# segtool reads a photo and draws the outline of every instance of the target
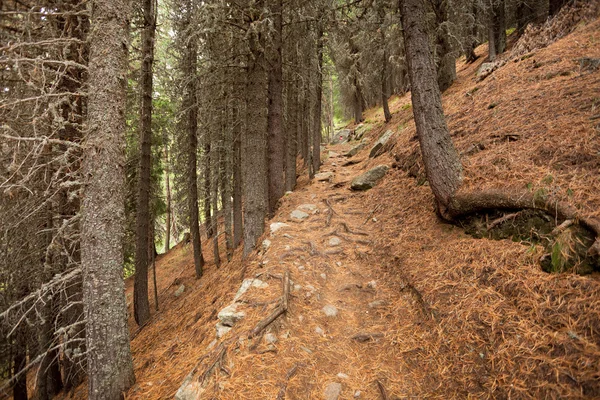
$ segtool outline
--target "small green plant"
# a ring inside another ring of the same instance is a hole
[[[553,176],[552,175],[548,175],[542,179],[542,183],[546,185],[547,185],[551,184],[554,180]]]
[[[403,110],[408,110],[412,108],[412,104],[410,103],[406,103],[408,104],[404,104],[401,108]]]
[[[540,201],[546,201],[547,197],[547,190],[544,188],[540,188],[535,191],[533,196],[535,201],[537,202]]]
[[[565,258],[563,256],[562,247],[561,242],[557,241],[552,245],[551,260],[551,270],[550,272],[554,273],[558,273],[563,272],[566,262]]]
[[[568,188],[566,194],[567,192],[567,196],[570,198],[573,197],[574,193],[572,189]]]
[[[514,33],[516,29],[515,27],[512,27],[506,30],[506,35],[509,36],[513,33]]]

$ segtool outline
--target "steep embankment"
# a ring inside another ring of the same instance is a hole
[[[287,195],[273,221],[289,224],[273,234],[265,233],[271,244],[242,262],[239,255],[217,271],[206,248],[208,264],[204,278],[195,281],[190,248],[181,245],[159,260],[157,267],[161,307],[140,333],[131,324],[137,383],[127,394],[128,399],[171,399],[191,371],[187,386],[205,391],[205,398],[236,399],[317,399],[341,389],[341,399],[420,398],[590,398],[600,396],[600,282],[596,276],[544,273],[538,264],[541,246],[506,241],[478,240],[466,235],[460,228],[441,223],[434,214],[433,197],[422,173],[409,95],[392,100],[393,121],[385,126],[380,109],[367,112],[365,125],[371,145],[388,128],[396,132],[382,156],[368,159],[369,145],[357,154],[351,166],[341,155],[354,144],[335,145],[325,151],[323,170],[334,173],[331,181],[309,182],[303,177],[294,193]],[[579,59],[586,57],[600,58],[600,21],[580,26],[574,33],[548,47],[509,62],[479,83],[474,76],[483,58],[471,66],[458,62],[458,80],[444,95],[444,105],[452,135],[465,166],[465,184],[472,188],[496,186],[542,189],[581,207],[587,214],[600,216],[600,71],[581,69]],[[245,315],[220,341],[214,342],[218,312],[231,303],[243,279],[256,277],[269,286],[250,289],[237,303]],[[247,334],[278,306],[284,272],[289,271],[291,281],[288,311],[252,340]],[[379,164],[394,166],[376,187],[366,192],[350,191],[349,182],[357,175]],[[300,221],[291,220],[290,213],[305,203],[308,217]],[[325,316],[324,306],[335,306],[336,316]],[[182,284],[186,289],[177,297],[175,293]],[[83,398],[84,388],[78,388],[78,398]],[[476,51],[485,54],[485,45]]]

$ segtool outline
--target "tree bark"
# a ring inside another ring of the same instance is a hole
[[[506,47],[506,29],[505,6],[505,0],[491,0],[489,28],[489,60],[493,61],[496,57],[504,52]]]
[[[212,237],[214,233],[211,209],[211,160],[210,162],[211,147],[210,134],[204,134],[206,139],[203,148],[204,171],[203,200],[204,223],[207,239]]]
[[[13,374],[19,373],[21,371],[27,366],[27,330],[25,327],[21,327],[17,330],[13,348]],[[24,373],[17,377],[13,384],[13,400],[28,400],[27,383],[27,373]]]
[[[187,45],[183,68],[184,70],[184,75],[187,79],[184,90],[183,109],[185,110],[186,126],[188,142],[188,163],[187,167],[188,185],[188,206],[190,233],[193,249],[196,278],[202,277],[205,262],[202,253],[199,223],[198,191],[197,180],[197,154],[198,140],[197,136],[198,120],[197,88],[196,83],[197,61],[198,44],[196,37],[189,37]]]
[[[282,8],[283,0],[271,0],[271,11],[274,21],[274,30],[273,45],[270,53],[272,58],[268,75],[268,114],[267,118],[268,152],[268,172],[269,206],[268,213],[272,216],[277,207],[277,203],[284,193],[284,163],[285,159],[284,148],[284,134],[282,128],[282,116],[283,98],[282,93],[283,89],[282,78],[283,71],[282,64]]]
[[[436,55],[437,53],[437,80],[441,93],[450,87],[456,78],[456,61],[452,51],[452,47],[450,41],[450,34],[448,30],[448,5],[446,0],[436,0],[434,4],[434,9],[436,17],[436,23],[438,27],[436,32],[437,38]]]
[[[249,39],[250,53],[248,57],[246,95],[246,127],[242,142],[242,159],[244,176],[243,195],[245,203],[243,211],[244,221],[244,256],[248,255],[256,245],[258,239],[264,231],[264,221],[268,206],[267,166],[266,141],[267,117],[266,113],[267,103],[265,86],[266,80],[264,65],[264,56],[262,40],[260,32],[253,32]]]
[[[426,17],[423,0],[402,0],[401,5],[402,23],[404,30],[405,43],[411,89],[413,112],[423,159],[428,180],[435,197],[438,209],[443,214],[456,190],[460,187],[462,179],[462,168],[458,154],[451,140],[442,107],[441,95],[437,81],[437,77],[429,43],[429,36],[425,25]]]
[[[129,2],[122,0],[92,0],[91,15],[88,108],[87,132],[83,142],[84,152],[82,165],[83,191],[81,214],[81,252],[83,275],[83,295],[86,320],[86,333],[88,380],[88,399],[93,400],[118,400],[123,397],[122,393],[131,387],[135,381],[130,349],[123,275],[123,258],[125,186],[125,123],[129,25]]]
[[[242,202],[242,189],[243,185],[242,178],[241,136],[242,131],[239,127],[239,124],[235,124],[233,130],[233,181],[233,208],[232,212],[233,216],[233,247],[236,248],[240,245],[243,237]],[[234,109],[233,115],[238,119],[241,114],[238,109]]]
[[[213,236],[213,255],[215,266],[218,268],[221,262],[219,249],[218,208],[218,200],[219,180],[218,178],[222,167],[221,164],[222,160],[221,159],[220,148],[223,146],[221,138],[219,138],[219,133],[223,131],[215,129],[213,133],[213,141],[217,146],[213,146],[211,156],[211,161],[214,167],[214,171],[211,182],[211,201],[212,209],[214,214],[212,219],[213,225],[212,224]],[[221,117],[219,129],[223,127],[224,121],[223,115]]]
[[[166,227],[165,238],[165,254],[170,250],[171,230],[171,217],[172,209],[171,200],[170,177],[170,163],[168,145],[167,139],[167,135],[165,135],[165,142],[164,146],[165,158],[165,179],[166,201],[166,219],[165,223]]]
[[[383,49],[382,63],[381,76],[381,98],[384,115],[385,122],[388,123],[392,118],[392,116],[389,108],[388,99],[389,96],[387,74],[388,55],[386,43],[385,38],[385,32],[383,24],[385,16],[382,14],[380,24],[380,31],[381,45]]]
[[[475,48],[477,44],[477,19],[478,9],[477,0],[472,1],[471,9],[472,9],[468,24],[469,26],[469,33],[466,38],[465,51],[465,60],[467,64],[473,63],[478,57],[475,53]]]
[[[150,318],[150,309],[148,295],[148,267],[149,263],[148,254],[149,241],[150,203],[151,168],[152,164],[151,153],[152,131],[152,103],[153,81],[154,41],[156,26],[156,19],[154,7],[154,0],[143,0],[143,26],[141,38],[142,47],[141,52],[142,58],[140,76],[140,153],[137,209],[136,224],[136,243],[134,289],[134,316],[136,323],[140,326],[144,325]]]
[[[293,74],[290,73],[288,85],[287,116],[286,131],[287,139],[285,167],[285,187],[286,191],[293,191],[296,185],[296,167],[298,150],[297,149],[298,137],[296,133],[298,128],[297,118],[298,110],[298,84]],[[292,51],[291,62],[295,64],[296,56],[295,51]]]
[[[321,151],[322,129],[321,119],[322,109],[322,92],[323,88],[322,84],[323,78],[322,74],[323,54],[323,28],[320,21],[318,21],[316,50],[317,49],[316,77],[315,78],[316,86],[314,104],[313,120],[314,128],[313,126],[312,161],[312,170],[313,174],[317,173],[320,169],[321,163],[320,155]]]

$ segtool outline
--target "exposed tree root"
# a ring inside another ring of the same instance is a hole
[[[442,218],[454,222],[466,215],[487,210],[496,209],[512,210],[529,209],[543,210],[555,218],[557,224],[561,221],[571,220],[593,232],[596,238],[595,242],[588,251],[591,256],[600,256],[600,220],[586,216],[570,204],[563,202],[551,197],[523,191],[511,191],[496,189],[474,192],[459,192],[451,198],[447,208],[439,210]]]
[[[389,397],[384,386],[383,385],[378,379],[376,382],[376,383],[378,387],[382,400],[389,400]]]
[[[295,375],[297,371],[300,366],[303,366],[303,364],[297,363],[287,372],[285,382],[283,382],[277,396],[276,400],[281,400],[285,399],[285,396],[288,384],[290,379]]]
[[[279,316],[283,314],[287,311],[289,298],[290,287],[289,270],[286,270],[283,276],[282,287],[282,294],[280,302],[276,308],[274,309],[272,313],[258,323],[254,329],[249,333],[249,338],[253,338],[261,334],[263,330],[276,320]]]

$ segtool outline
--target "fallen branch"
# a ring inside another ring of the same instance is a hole
[[[574,221],[570,219],[568,219],[566,220],[555,228],[553,230],[551,233],[553,236],[557,236],[558,235],[568,228],[574,224]]]
[[[496,219],[487,225],[487,229],[488,231],[501,224],[511,219],[513,219],[518,216],[521,212],[514,212],[516,213],[507,214],[500,218]]]
[[[283,382],[277,396],[276,400],[281,400],[285,399],[285,395],[289,381],[296,373],[299,367],[304,364],[296,363],[287,373],[285,382]]]
[[[376,212],[381,208],[381,204],[378,204],[369,214],[363,223],[364,226],[371,218],[372,218],[375,213]]]
[[[200,381],[201,385],[204,385],[206,381],[211,375],[215,369],[216,366],[221,364],[226,353],[228,345],[229,345],[230,341],[228,341],[220,344],[217,350],[217,354],[214,359],[202,375],[199,381]]]
[[[351,337],[351,339],[355,340],[362,343],[369,341],[374,340],[378,338],[382,338],[384,335],[380,333],[360,333]]]
[[[341,224],[344,229],[347,233],[350,233],[356,235],[368,236],[368,233],[360,231],[356,231],[352,229],[344,222],[341,223]]]
[[[279,305],[275,308],[271,314],[264,319],[259,322],[253,330],[249,333],[249,338],[255,337],[262,333],[262,331],[280,316],[286,312],[288,308],[288,304],[290,288],[289,270],[286,270],[283,277],[282,286],[282,292],[281,301]]]
[[[379,389],[379,391],[383,400],[389,400],[389,396],[388,396],[385,388],[382,383],[378,380],[376,382]]]

